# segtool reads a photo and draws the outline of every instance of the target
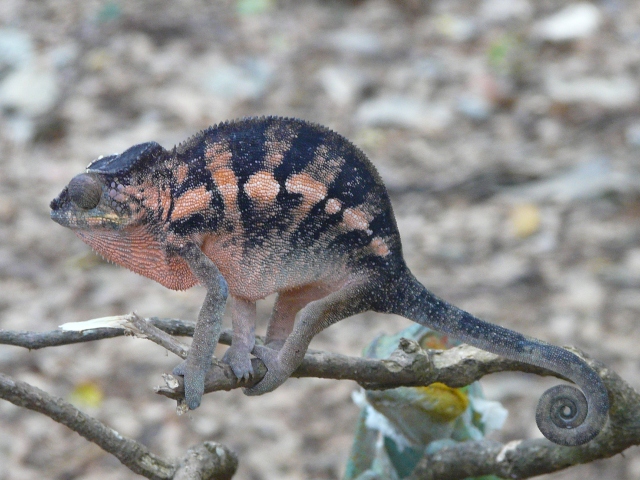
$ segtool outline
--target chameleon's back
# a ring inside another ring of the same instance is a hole
[[[176,189],[173,193],[174,207],[187,192],[203,186],[213,194],[210,202],[220,214],[209,232],[202,232],[203,212],[195,210],[171,222],[176,234],[190,236],[205,233],[203,251],[214,260],[233,289],[233,276],[252,274],[260,278],[258,271],[279,276],[284,284],[275,279],[274,291],[286,288],[285,282],[301,283],[308,274],[311,281],[328,273],[336,265],[354,268],[372,267],[376,270],[402,261],[399,237],[386,190],[376,170],[361,151],[343,137],[326,128],[299,120],[270,117],[243,120],[212,127],[177,147],[175,154],[179,164],[188,164],[183,179],[176,179]]]

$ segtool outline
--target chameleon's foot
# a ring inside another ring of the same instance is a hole
[[[272,391],[282,384],[288,378],[290,373],[282,368],[282,364],[278,358],[279,351],[260,345],[256,345],[253,350],[252,353],[264,363],[267,368],[267,372],[260,382],[249,388],[242,389],[245,394],[251,396],[260,395]]]
[[[233,345],[228,348],[223,357],[222,361],[231,367],[236,378],[247,381],[254,373],[250,357],[250,352],[242,348],[234,347]]]
[[[204,382],[208,366],[194,364],[186,360],[177,365],[173,370],[172,374],[182,376],[184,379],[184,390],[186,403],[190,410],[194,410],[199,407],[204,390]]]

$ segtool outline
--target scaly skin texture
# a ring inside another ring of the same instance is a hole
[[[206,374],[218,339],[225,303],[230,296],[233,327],[233,343],[224,358],[240,380],[252,376],[250,354],[260,358],[269,369],[262,381],[244,392],[250,395],[266,393],[281,385],[301,362],[313,336],[335,322],[367,310],[399,314],[488,351],[553,370],[575,382],[585,392],[569,386],[556,387],[543,395],[536,416],[541,431],[552,441],[566,445],[582,445],[597,435],[607,421],[609,405],[606,388],[594,371],[572,353],[481,320],[437,298],[415,279],[403,260],[400,239],[388,195],[380,177],[365,155],[345,138],[321,126],[294,119],[267,117],[228,122],[209,128],[169,151],[153,142],[133,146],[123,153],[95,160],[51,202],[51,219],[71,229],[102,256],[175,290],[186,289],[199,283],[208,289],[188,357],[173,372],[184,376],[186,401],[193,410],[200,404]],[[278,292],[264,346],[254,345],[255,301]]]

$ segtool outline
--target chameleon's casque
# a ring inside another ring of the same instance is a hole
[[[204,378],[218,340],[227,295],[232,301],[233,341],[224,358],[239,379],[252,376],[251,353],[262,360],[269,370],[262,380],[244,392],[254,395],[271,391],[284,382],[301,362],[314,334],[345,317],[368,310],[399,314],[485,350],[555,371],[579,385],[584,393],[574,387],[560,386],[545,392],[538,407],[537,420],[543,434],[558,444],[575,445],[586,443],[604,427],[609,409],[607,392],[600,378],[586,363],[568,351],[481,320],[437,298],[416,280],[403,261],[400,239],[388,195],[378,173],[363,153],[345,138],[321,126],[294,119],[267,117],[228,122],[205,130],[168,152],[155,142],[136,145],[121,154],[96,159],[51,202],[51,219],[69,228],[104,257],[173,289],[185,289],[199,283],[208,288],[188,358],[173,372],[185,376],[185,395],[190,409],[199,406],[204,387]],[[277,291],[278,295],[268,327],[265,347],[254,345],[255,302]]]

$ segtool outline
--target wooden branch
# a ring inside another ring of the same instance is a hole
[[[0,397],[16,405],[42,413],[73,430],[113,455],[134,472],[151,479],[190,479],[194,480],[215,479],[231,479],[237,467],[237,459],[234,453],[222,445],[209,442],[189,450],[186,456],[179,460],[167,460],[152,453],[143,445],[118,433],[92,417],[79,410],[69,403],[26,383],[0,373]]]
[[[291,376],[295,378],[310,377],[343,380],[353,380],[366,389],[387,389],[402,386],[422,386],[437,382],[443,383],[454,388],[466,386],[488,374],[505,371],[519,371],[544,375],[557,375],[553,372],[528,364],[510,360],[467,345],[463,345],[444,351],[423,351],[414,341],[402,339],[398,349],[387,359],[375,359],[355,357],[320,351],[308,350],[302,363]],[[253,358],[254,377],[247,382],[238,380],[228,365],[214,358],[212,365],[205,380],[205,393],[251,386],[258,382],[266,372],[266,368],[260,360]],[[156,389],[157,393],[178,400],[182,397],[182,378],[166,375],[164,379],[172,384]]]
[[[126,335],[134,333],[121,325],[109,328],[97,326],[91,329],[75,330],[56,330],[44,332],[12,331],[0,329],[0,344],[19,346],[33,350],[77,343],[81,343]],[[162,319],[154,317],[145,320],[150,324],[171,335],[182,336],[192,336],[195,322],[191,322],[172,319]],[[115,326],[117,319],[124,321],[137,315],[132,314],[115,317],[110,317]],[[89,323],[90,322],[77,322],[78,324]],[[228,337],[230,342],[230,333]]]

